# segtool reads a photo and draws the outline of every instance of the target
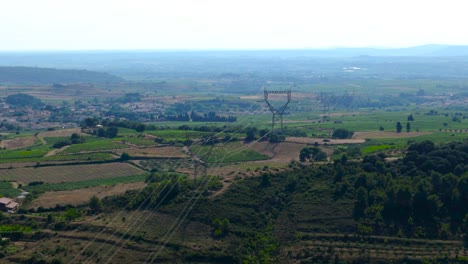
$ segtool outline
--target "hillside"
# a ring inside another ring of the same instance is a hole
[[[65,83],[75,83],[79,82],[90,83],[114,83],[123,81],[123,79],[107,73],[98,72],[86,70],[56,69],[48,68],[26,67],[0,67],[0,83],[29,84],[42,84]]]
[[[263,167],[258,178],[239,173],[229,189],[220,195],[212,196],[221,185],[218,177],[204,177],[194,180],[178,173],[153,173],[146,178],[146,187],[140,190],[129,190],[123,194],[108,197],[81,207],[62,206],[24,210],[18,215],[3,215],[1,220],[2,236],[11,239],[11,244],[5,242],[3,259],[4,263],[260,263],[466,263],[468,255],[466,250],[468,225],[467,188],[468,178],[467,169],[468,153],[467,142],[438,145],[426,141],[410,145],[406,156],[398,161],[386,162],[383,154],[365,156],[362,161],[348,161],[345,157],[328,164],[319,164],[291,162],[287,169],[280,170]]]

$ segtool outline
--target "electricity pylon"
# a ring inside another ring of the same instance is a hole
[[[276,120],[274,116],[279,115],[280,118],[281,130],[283,130],[283,114],[291,100],[291,89],[284,91],[277,90],[273,91],[269,91],[265,89],[264,90],[264,99],[270,110],[272,114],[272,127],[271,131],[273,132]],[[286,101],[282,106],[278,108],[273,105],[269,100],[269,95],[271,94],[275,94],[286,95]]]

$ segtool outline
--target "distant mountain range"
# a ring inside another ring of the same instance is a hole
[[[342,74],[345,67],[358,67],[367,69],[358,73],[379,76],[420,76],[458,77],[465,76],[468,68],[468,45],[457,46],[449,45],[424,45],[405,48],[351,48],[347,47],[323,49],[243,50],[130,50],[74,51],[0,52],[0,83],[66,83],[77,82],[100,83],[113,83],[128,80],[160,80],[166,78],[192,77],[197,76],[211,77],[226,74],[254,74],[273,79],[284,74],[299,76],[305,76],[329,74]]]
[[[84,70],[71,70],[30,67],[0,67],[0,83],[11,83],[34,84],[43,84],[66,83],[114,83],[123,81],[123,79],[119,77],[106,73]]]

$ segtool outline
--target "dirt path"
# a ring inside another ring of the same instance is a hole
[[[67,145],[67,146],[62,147],[58,149],[54,149],[48,152],[45,156],[46,157],[54,156],[55,154],[64,150],[70,146],[71,145]]]

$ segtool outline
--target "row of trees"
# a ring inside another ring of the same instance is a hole
[[[187,112],[172,115],[162,116],[159,118],[164,118],[169,121],[180,121],[207,122],[235,122],[237,121],[237,117],[229,115],[230,116],[220,116],[215,113],[217,112],[211,111],[202,115],[193,111],[189,113]]]

